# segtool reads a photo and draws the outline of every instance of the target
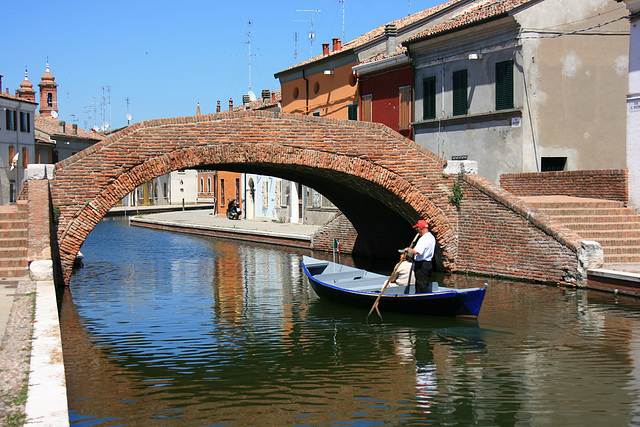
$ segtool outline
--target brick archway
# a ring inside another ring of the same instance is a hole
[[[175,170],[203,166],[214,169],[267,174],[299,182],[323,193],[342,210],[370,246],[385,244],[399,230],[412,230],[406,225],[419,218],[429,218],[441,249],[445,265],[452,265],[457,250],[455,209],[448,201],[452,180],[442,176],[444,160],[380,124],[261,112],[240,112],[181,118],[162,119],[138,123],[56,165],[56,177],[51,183],[52,204],[59,209],[58,240],[65,281],[69,280],[73,260],[87,236],[109,209],[140,184]]]

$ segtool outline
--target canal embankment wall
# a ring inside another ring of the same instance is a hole
[[[26,421],[27,425],[60,426],[69,425],[67,394],[58,311],[57,288],[56,284],[63,285],[57,249],[57,241],[48,179],[36,179],[32,176],[23,189],[22,196],[28,200],[28,251],[30,279],[35,283],[36,296],[26,405],[25,406]]]

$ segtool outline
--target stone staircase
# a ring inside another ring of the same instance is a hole
[[[537,196],[535,197],[521,197],[521,199],[536,207],[585,239],[599,242],[603,249],[605,266],[631,264],[640,264],[640,216],[636,209],[627,207],[621,202],[598,199],[592,199],[562,196]]]
[[[27,228],[28,222],[27,201],[19,201],[14,205],[0,206],[0,278],[5,279],[29,276],[27,251],[28,243],[28,233]]]

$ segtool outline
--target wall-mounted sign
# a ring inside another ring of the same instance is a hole
[[[515,128],[521,127],[521,118],[519,117],[513,117],[511,120],[511,126]]]

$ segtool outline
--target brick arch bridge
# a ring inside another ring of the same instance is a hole
[[[58,226],[58,245],[64,280],[68,283],[74,258],[88,235],[109,210],[127,194],[144,182],[178,169],[199,167],[271,175],[302,183],[325,194],[350,220],[358,234],[353,251],[376,256],[391,252],[405,245],[414,236],[410,226],[417,218],[428,218],[442,252],[443,265],[450,271],[470,271],[562,283],[575,283],[579,267],[575,261],[579,245],[577,236],[536,223],[536,217],[481,177],[458,177],[464,192],[464,200],[460,208],[451,204],[448,197],[456,179],[443,175],[445,160],[380,124],[265,112],[226,112],[213,115],[163,119],[137,123],[93,146],[57,164],[54,179],[50,181],[51,202],[60,210]],[[540,244],[545,249],[545,254],[537,254]],[[524,261],[531,265],[521,267]]]

